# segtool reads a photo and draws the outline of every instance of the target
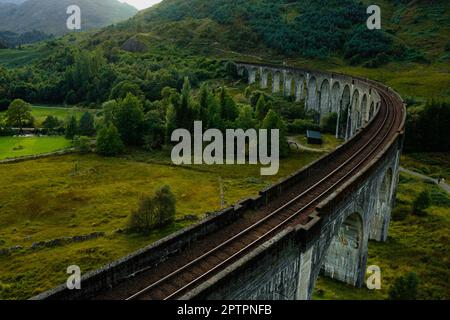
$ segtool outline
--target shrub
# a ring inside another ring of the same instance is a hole
[[[426,209],[431,205],[431,198],[430,194],[428,190],[423,190],[418,196],[415,200],[413,204],[413,209],[414,213],[418,215],[423,214]]]
[[[102,155],[107,156],[114,156],[119,154],[123,152],[124,146],[121,139],[117,129],[114,125],[110,124],[109,126],[103,128],[98,132],[97,139],[97,152]]]
[[[91,136],[95,135],[94,117],[93,116],[90,112],[85,112],[80,119],[78,130],[79,134],[83,136]]]
[[[331,113],[322,118],[320,128],[322,132],[333,134],[336,132],[337,118],[338,117],[337,113]]]
[[[82,153],[87,153],[91,151],[91,146],[90,138],[85,136],[76,136],[74,139],[74,146],[76,151]]]
[[[46,118],[42,124],[42,126],[46,129],[51,133],[55,131],[55,129],[56,129],[61,126],[61,122],[57,117],[50,115],[46,117]]]
[[[176,199],[169,186],[164,186],[158,189],[157,189],[154,195],[141,198],[137,211],[132,212],[129,223],[129,229],[132,231],[142,233],[147,233],[155,229],[164,227],[173,223],[175,219],[176,207]]]
[[[400,205],[402,206],[398,206],[393,210],[392,215],[392,219],[395,221],[401,221],[405,219],[411,212],[412,211],[410,206],[404,205]]]
[[[389,291],[389,300],[417,300],[417,293],[418,289],[419,279],[415,273],[412,272],[407,274],[396,279]]]
[[[320,127],[311,120],[299,119],[295,119],[288,127],[289,132],[291,133],[298,134],[302,134],[306,133],[307,130],[312,130],[319,131]]]
[[[0,111],[3,111],[7,110],[7,109],[11,102],[10,100],[5,98],[1,98],[0,101]]]
[[[72,115],[68,118],[67,123],[65,129],[65,137],[68,139],[73,139],[77,133],[78,129],[78,123],[76,117],[73,115]]]

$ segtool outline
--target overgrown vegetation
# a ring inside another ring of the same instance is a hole
[[[417,276],[414,272],[411,272],[406,275],[397,278],[392,286],[389,291],[389,300],[417,300],[417,294],[419,282],[419,278]]]
[[[450,152],[450,141],[449,137],[450,119],[450,101],[429,101],[424,107],[412,107],[408,108],[408,114],[406,126],[407,134],[405,142],[405,151],[410,152]]]
[[[129,228],[131,231],[143,233],[148,233],[156,229],[165,227],[174,223],[176,211],[176,199],[169,186],[166,185],[158,188],[152,196],[143,196],[140,201],[138,210],[132,212],[129,224]]]

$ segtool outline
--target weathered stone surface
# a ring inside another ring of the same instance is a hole
[[[148,49],[146,44],[136,36],[134,36],[130,38],[123,43],[122,48],[123,50],[131,52],[144,52]]]

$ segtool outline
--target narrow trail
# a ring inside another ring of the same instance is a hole
[[[400,167],[400,171],[408,174],[426,181],[429,181],[439,186],[440,187],[445,191],[450,194],[450,185],[444,182],[438,183],[437,179],[434,179],[425,175],[416,172],[405,168],[404,167]]]

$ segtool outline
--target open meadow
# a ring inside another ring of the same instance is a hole
[[[71,141],[61,136],[28,136],[26,137],[0,137],[0,160],[6,159],[47,153],[64,149],[71,146]]]
[[[66,277],[66,266],[78,264],[84,272],[90,271],[157,240],[204,217],[206,213],[219,210],[221,205],[220,184],[222,180],[226,206],[232,205],[239,200],[256,194],[260,190],[317,159],[322,153],[296,152],[281,162],[279,174],[273,177],[261,178],[258,166],[244,165],[211,166],[203,165],[183,167],[173,166],[166,154],[153,155],[138,151],[122,158],[106,158],[95,155],[70,155],[12,164],[0,165],[0,174],[2,181],[0,188],[0,249],[21,246],[19,250],[7,255],[0,256],[0,299],[26,298],[62,283]],[[122,233],[127,226],[129,215],[137,206],[139,199],[142,195],[151,194],[154,188],[166,183],[172,188],[177,200],[177,221],[174,226],[143,236]],[[89,234],[94,232],[105,232],[104,236],[83,242],[60,245],[50,248],[31,249],[33,243],[66,237]]]

